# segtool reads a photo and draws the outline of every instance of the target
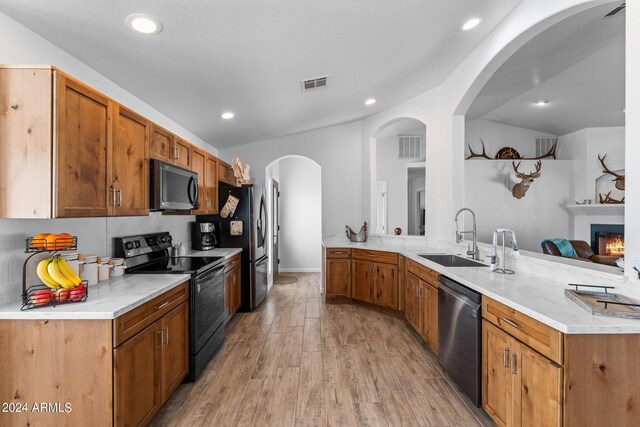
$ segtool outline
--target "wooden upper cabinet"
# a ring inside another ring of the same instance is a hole
[[[218,160],[218,180],[226,183],[232,185],[237,186],[239,185],[237,179],[236,179],[231,165],[221,160]]]
[[[206,214],[207,210],[205,200],[206,195],[205,188],[205,173],[207,153],[194,147],[191,150],[191,171],[198,173],[198,209],[191,212],[194,214]]]
[[[191,144],[181,139],[174,136],[174,150],[173,148],[174,156],[174,164],[181,167],[186,168],[190,168],[191,164],[191,155],[192,151],[191,148]]]
[[[173,162],[175,154],[173,142],[174,137],[173,134],[166,130],[155,124],[152,124],[151,128],[150,145],[150,157],[153,158],[163,160],[167,162]]]
[[[111,170],[110,121],[110,99],[75,80],[57,72],[56,124],[57,133],[54,142],[54,151],[57,156],[55,182],[54,188],[57,198],[55,217],[108,216],[112,200],[109,196]]]
[[[206,195],[205,200],[205,207],[209,214],[217,214],[219,210],[218,203],[218,173],[217,158],[210,155],[206,158],[205,173],[205,191]]]
[[[110,189],[113,200],[113,214],[130,216],[137,215],[147,215],[149,211],[149,173],[148,160],[150,125],[148,120],[118,104],[114,104],[113,118],[114,122],[112,167],[113,174],[112,185]]]
[[[0,67],[0,218],[50,218],[52,214],[52,143],[52,72],[50,68],[16,69]]]

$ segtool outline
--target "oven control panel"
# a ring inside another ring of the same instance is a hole
[[[171,247],[172,245],[172,236],[167,232],[143,235],[130,236],[115,238],[115,244],[116,252],[125,258],[131,258],[137,256],[156,252],[160,252]]]

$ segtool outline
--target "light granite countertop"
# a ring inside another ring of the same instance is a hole
[[[640,333],[640,320],[598,316],[591,315],[564,295],[564,290],[569,288],[568,283],[602,284],[602,278],[598,277],[588,282],[584,282],[585,276],[589,278],[589,273],[579,272],[574,268],[559,265],[547,267],[553,270],[552,275],[540,274],[546,267],[542,265],[531,268],[515,268],[516,273],[512,275],[505,275],[493,272],[487,267],[445,267],[418,256],[427,253],[453,253],[463,256],[460,251],[453,251],[448,247],[436,243],[406,244],[384,241],[380,239],[365,243],[352,243],[343,238],[324,238],[323,245],[327,248],[339,248],[366,249],[396,252],[446,276],[476,291],[525,314],[561,332],[569,334],[615,334]],[[617,288],[612,292],[618,292],[640,301],[640,289],[623,282],[621,278],[612,275],[611,282],[605,284],[614,284]],[[528,261],[518,261],[522,264]]]
[[[90,287],[86,302],[65,304],[51,307],[36,308],[24,311],[20,311],[21,303],[17,298],[15,302],[0,306],[0,320],[15,319],[33,320],[46,319],[83,319],[87,320],[114,319],[131,310],[189,280],[191,276],[187,274],[125,274],[124,276],[113,278]],[[210,251],[188,251],[187,256],[222,256],[228,258],[240,252],[239,248],[218,248]]]

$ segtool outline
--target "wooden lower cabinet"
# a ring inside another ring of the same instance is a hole
[[[326,264],[326,298],[351,298],[351,259],[327,259]]]
[[[404,310],[405,318],[422,337],[426,340],[433,350],[437,353],[438,347],[438,292],[437,288],[421,279],[411,272],[405,273],[404,302]]]
[[[148,424],[162,404],[162,395],[160,387],[161,367],[161,330],[160,325],[157,321],[114,350],[114,403],[115,425],[135,426]]]
[[[483,383],[482,406],[499,426],[562,426],[562,418],[563,368],[531,349],[488,321],[483,320],[482,383]]]
[[[0,402],[14,403],[59,402],[63,411],[65,403],[71,405],[70,412],[61,413],[57,411],[0,413],[0,425],[16,425],[133,426],[146,425],[183,380],[188,370],[188,281],[113,320],[56,320],[0,320]]]
[[[228,316],[227,321],[240,309],[242,292],[241,287],[241,254],[237,254],[225,261],[224,284],[224,305]]]
[[[397,310],[399,308],[398,303],[398,269],[397,265],[386,264],[382,263],[373,263],[373,298],[376,305]]]
[[[373,264],[372,262],[355,259],[351,261],[352,283],[351,287],[352,291],[352,298],[356,300],[370,303],[374,303],[373,292]]]

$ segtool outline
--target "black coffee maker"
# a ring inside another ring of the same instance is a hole
[[[218,243],[215,233],[215,224],[212,222],[192,222],[192,246],[194,250],[210,250],[215,248]]]

